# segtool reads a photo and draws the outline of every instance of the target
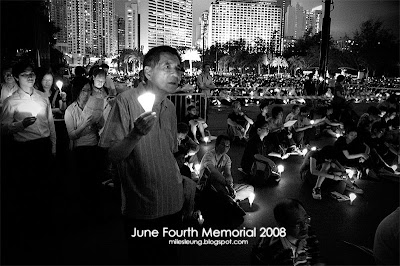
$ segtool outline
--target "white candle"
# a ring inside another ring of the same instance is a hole
[[[62,91],[63,83],[61,80],[60,80],[59,79],[56,83],[56,85],[59,89],[61,94]]]
[[[356,197],[357,197],[355,193],[351,193],[349,194],[350,200],[350,204],[351,206],[353,202]]]
[[[279,173],[281,174],[284,170],[284,166],[282,165],[278,165],[277,168]]]
[[[152,109],[155,99],[155,95],[152,93],[148,92],[143,94],[138,97],[138,100],[142,107],[145,111],[145,112],[149,112],[153,110]]]
[[[253,202],[255,198],[255,194],[253,193],[251,193],[248,198],[250,206],[251,208],[252,206]]]
[[[312,147],[311,148],[312,151],[316,151],[317,147],[314,146]]]

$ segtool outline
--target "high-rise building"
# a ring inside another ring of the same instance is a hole
[[[305,29],[305,19],[303,7],[301,7],[298,2],[295,7],[291,6],[288,7],[285,15],[286,17],[285,22],[286,20],[285,29],[285,37],[287,37],[295,39],[299,39],[303,37]]]
[[[316,34],[322,30],[322,5],[315,7],[311,10],[306,10],[305,13],[305,29],[306,33],[309,29],[312,29],[312,34]]]
[[[125,3],[125,48],[128,49],[132,49],[136,48],[139,49],[139,23],[138,4],[137,0],[132,0]]]
[[[117,17],[117,31],[118,49],[118,53],[124,49],[125,49],[125,36],[126,38],[125,31],[125,19],[122,17]]]
[[[276,5],[280,7],[281,7],[281,43],[283,43],[283,41],[285,34],[285,30],[286,18],[285,13],[286,15],[287,9],[290,5],[291,7],[291,0],[277,0]],[[282,51],[281,49],[281,53],[283,53],[283,45],[281,45]]]
[[[139,14],[139,36],[138,45],[144,54],[151,48],[161,45],[169,45],[175,47],[192,47],[193,17],[193,0],[138,0]]]
[[[67,0],[51,0],[49,1],[50,5],[50,19],[59,30],[55,35],[56,41],[57,39],[55,46],[56,48],[63,52],[68,52],[67,31]]]
[[[280,52],[281,42],[281,7],[276,5],[276,0],[222,0],[212,3],[210,7],[208,40],[207,48],[217,43],[225,43],[232,40],[244,39],[250,45],[258,38],[262,39],[276,52]]]
[[[115,0],[67,0],[67,40],[69,47],[69,53],[71,53],[73,59],[72,62],[76,65],[82,65],[84,56],[110,56],[116,54],[117,50],[117,24],[115,20]]]
[[[197,25],[196,26],[195,45],[198,48],[202,50],[206,45],[208,42],[208,31],[209,23],[208,25],[209,19],[209,11],[207,10],[203,12],[199,18],[199,21]]]

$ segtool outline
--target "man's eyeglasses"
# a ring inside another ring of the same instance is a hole
[[[31,78],[36,77],[36,74],[33,72],[29,73],[23,73],[18,76],[20,76],[26,78]]]
[[[13,77],[12,73],[7,73],[3,76],[8,77]]]

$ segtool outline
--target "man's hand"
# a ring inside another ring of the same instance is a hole
[[[143,136],[148,134],[155,123],[156,119],[156,113],[154,112],[143,112],[135,121],[133,130],[129,133],[128,137]]]
[[[33,122],[34,124],[37,118],[32,116],[33,117],[26,117],[22,122],[23,127],[25,128],[33,124]]]

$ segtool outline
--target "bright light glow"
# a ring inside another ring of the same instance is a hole
[[[255,194],[253,193],[251,193],[248,198],[250,206],[251,208],[252,206],[252,204],[255,198]]]
[[[209,142],[209,137],[207,136],[205,137],[204,138],[204,142],[207,143]]]
[[[204,223],[204,219],[201,213],[199,213],[198,221],[199,225],[202,225]]]
[[[29,114],[26,116],[29,116],[30,113],[32,117],[37,117],[38,113],[42,110],[41,109],[40,105],[33,101],[29,101],[18,107],[19,114],[20,113],[24,113]]]
[[[357,197],[355,193],[350,193],[349,195],[350,199],[350,203],[352,206],[352,203],[356,197]]]
[[[352,178],[354,176],[355,172],[355,170],[351,169],[346,169],[346,173],[348,174],[349,178]]]
[[[277,168],[279,173],[282,174],[280,173],[284,172],[284,166],[282,165],[278,165]]]
[[[61,90],[63,86],[63,82],[60,80],[59,79],[56,83],[56,85],[59,89],[61,93]]]
[[[310,124],[312,125],[316,122],[314,120],[310,120]]]
[[[148,92],[143,94],[138,97],[138,100],[142,107],[145,111],[145,112],[149,112],[153,110],[152,109],[155,99],[155,95],[152,93]]]
[[[201,165],[199,164],[195,164],[194,167],[197,172],[201,170],[200,169]]]
[[[316,151],[317,149],[317,147],[313,146],[312,148],[311,146],[311,151]]]
[[[338,133],[336,133],[336,138],[339,138],[341,135]]]
[[[305,148],[302,150],[302,154],[305,155],[307,154],[308,150],[309,149]]]
[[[395,172],[398,168],[398,166],[396,165],[392,165],[391,167]]]

